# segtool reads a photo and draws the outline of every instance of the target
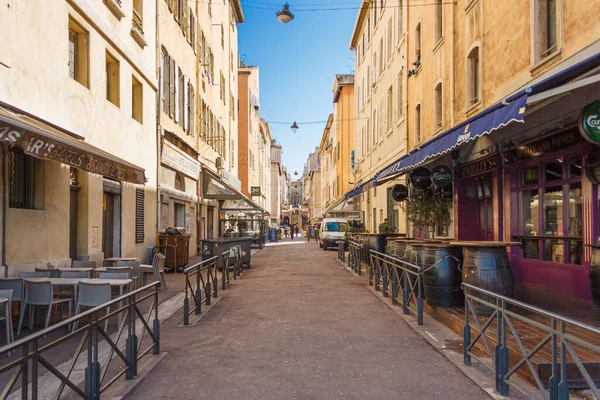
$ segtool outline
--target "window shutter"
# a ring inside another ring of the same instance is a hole
[[[174,1],[176,0],[167,0],[169,11],[173,12]]]
[[[179,69],[176,63],[174,65],[174,101],[175,105],[174,110],[174,118],[175,122],[179,122],[180,120],[180,96],[179,89],[180,91],[179,84]]]
[[[184,35],[188,40],[189,42],[189,9],[186,4],[186,6],[183,6],[183,15],[181,23],[181,28]]]
[[[185,131],[189,131],[189,126],[188,124],[189,120],[188,115],[189,117],[189,105],[188,94],[189,96],[188,89],[189,89],[188,84],[188,79],[185,75],[183,78],[183,87],[180,89],[183,91],[182,114],[183,123],[183,127]]]
[[[194,89],[191,83],[189,85],[189,95],[188,93],[190,106],[189,109],[189,131],[192,137],[195,137],[194,126],[195,128],[195,96]]]
[[[172,119],[175,114],[175,95],[174,97],[175,89],[175,63],[173,59],[169,56],[169,114]]]
[[[136,239],[136,243],[144,243],[144,189],[136,189],[136,218],[135,225],[136,233],[135,231]]]

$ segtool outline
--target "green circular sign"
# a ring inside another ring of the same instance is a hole
[[[434,184],[438,187],[443,187],[447,186],[451,183],[453,178],[452,171],[449,167],[442,165],[433,168],[431,172],[431,179]]]
[[[600,144],[600,100],[597,100],[585,107],[582,111],[579,122],[579,126],[580,132],[585,139],[590,142],[596,144]]]

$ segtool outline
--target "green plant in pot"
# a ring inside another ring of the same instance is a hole
[[[451,222],[450,207],[452,203],[452,199],[444,196],[440,193],[435,193],[431,195],[426,195],[425,192],[421,192],[409,199],[401,206],[405,212],[407,218],[413,225],[416,229],[429,232],[431,238],[433,235],[433,230],[435,226],[439,226],[447,228]]]

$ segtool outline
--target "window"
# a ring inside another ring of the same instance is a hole
[[[521,216],[521,234],[525,236],[523,240],[522,254],[523,258],[566,264],[582,265],[582,221],[583,211],[581,175],[576,172],[580,169],[581,157],[577,156],[571,159],[560,158],[525,166],[520,172],[522,178],[516,181],[523,183],[516,188],[519,193]],[[542,175],[538,176],[537,171],[545,171]]]
[[[391,86],[388,88],[387,99],[387,129],[390,130],[392,129],[392,122],[393,112],[392,114],[393,106],[393,85],[389,85]]]
[[[143,123],[143,88],[142,83],[132,76],[132,118],[141,123]]]
[[[442,84],[441,82],[436,85],[434,93],[434,129],[437,130],[441,129],[443,125],[443,99]]]
[[[188,127],[188,134],[194,137],[195,135],[194,131],[195,127],[195,91],[191,82],[188,78],[187,87],[187,101],[188,99],[187,105],[187,109],[188,117],[187,115]]]
[[[88,62],[89,56],[88,49],[88,40],[89,36],[87,31],[86,31],[79,25],[73,19],[69,18],[68,27],[69,51],[69,59],[68,64],[70,77],[89,89],[89,69]]]
[[[176,227],[181,227],[181,228],[185,227],[185,204],[178,203],[174,203],[174,223]]]
[[[415,109],[415,123],[414,128],[415,126],[415,133],[414,137],[415,143],[416,144],[420,143],[422,138],[421,137],[421,106],[422,105],[418,104]]]
[[[479,97],[480,89],[480,76],[479,53],[479,47],[474,47],[468,55],[467,62],[467,108],[474,104],[478,103],[480,99]]]
[[[376,107],[373,111],[372,120],[372,128],[373,134],[372,132],[373,145],[374,147],[377,143],[378,139],[378,120],[377,109]]]
[[[387,38],[387,57],[388,61],[392,58],[393,50],[393,29],[392,18],[390,17],[388,21]]]
[[[436,0],[434,6],[434,43],[436,44],[442,39],[443,35],[443,0]]]
[[[397,97],[396,112],[397,120],[399,120],[403,115],[403,75],[402,71],[398,74],[397,81]]]
[[[109,101],[118,107],[120,106],[119,95],[120,78],[119,63],[117,59],[107,52],[106,55],[106,97],[108,101]]]
[[[134,26],[138,26],[141,30],[143,27],[143,0],[133,0],[133,22]]]
[[[10,187],[9,194],[9,205],[11,208],[30,209],[44,209],[44,190],[45,184],[44,165],[44,161],[35,158],[25,154],[21,148],[15,147],[9,149],[9,183]]]
[[[558,51],[559,43],[559,24],[560,20],[558,17],[561,4],[561,0],[536,0],[534,8],[535,28],[534,42],[535,52],[535,62],[540,61]]]
[[[418,23],[416,28],[415,31],[415,60],[413,64],[417,70],[420,66],[421,60],[421,23]]]
[[[380,56],[379,63],[379,72],[381,76],[381,74],[385,68],[385,60],[386,60],[384,52],[385,51],[384,46],[384,38],[383,36],[380,40],[379,51],[379,58]]]
[[[144,193],[145,193],[143,189],[136,188],[136,206],[135,237],[136,243],[144,243]]]

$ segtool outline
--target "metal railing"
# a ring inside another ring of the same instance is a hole
[[[567,373],[570,368],[569,378],[573,378],[573,372],[578,372],[592,394],[599,400],[600,391],[590,372],[581,357],[600,357],[600,329],[596,327],[568,318],[469,284],[462,283],[465,296],[464,359],[465,365],[471,365],[472,357],[479,359],[473,352],[476,344],[483,342],[484,350],[491,359],[496,378],[496,392],[504,396],[509,395],[509,385],[521,392],[522,390],[511,382],[510,378],[521,370],[531,374],[543,398],[550,400],[565,400],[569,398],[569,388],[567,380]],[[551,376],[545,385],[531,358],[542,352],[551,353]],[[541,331],[545,336],[534,345],[532,341],[530,332],[522,331],[523,326]],[[494,338],[492,324],[495,320],[496,324],[495,340],[497,344],[493,350],[486,332]],[[509,364],[508,334],[517,345],[511,347],[512,353],[510,359],[512,369]],[[490,314],[485,322],[482,314]],[[474,319],[475,326],[471,325],[470,316]],[[472,340],[472,329],[476,335]],[[527,341],[529,348],[524,347]]]
[[[188,267],[184,270],[185,278],[185,294],[183,312],[184,325],[189,325],[189,318],[192,313],[196,315],[201,314],[201,308],[202,304],[206,305],[210,305],[211,297],[217,298],[218,276],[217,278],[218,262],[219,256],[215,256],[196,264]],[[191,304],[190,298],[193,302],[193,307],[190,308]]]
[[[237,246],[233,246],[230,250],[226,251],[221,254],[221,278],[222,284],[221,289],[224,290],[231,284],[230,272],[232,272],[234,281],[240,276],[243,269],[243,264],[242,249],[239,245]],[[230,266],[232,267],[230,270]]]
[[[359,235],[352,235],[348,242],[349,246],[349,250],[348,261],[349,265],[358,275],[362,275],[362,267],[361,263],[369,263],[369,257],[366,240],[363,236]]]
[[[346,241],[345,240],[343,240],[338,241],[338,259],[343,262],[345,262],[346,245]]]
[[[411,311],[417,315],[417,321],[418,325],[423,325],[423,300],[422,269],[420,266],[412,264],[395,257],[378,252],[374,250],[370,250],[371,265],[369,269],[369,285],[373,285],[377,292],[381,288],[383,297],[388,297],[388,290],[391,282],[391,296],[392,304],[398,304],[398,294],[402,289],[402,295],[401,300],[404,314],[409,315]],[[415,304],[416,309],[410,305]]]
[[[143,357],[151,353],[155,355],[160,354],[160,324],[158,314],[158,289],[161,282],[157,281],[98,306],[6,345],[0,348],[0,357],[18,353],[21,354],[0,367],[0,374],[14,371],[0,395],[0,399],[19,396],[24,400],[50,397],[58,399],[62,396],[69,398],[75,396],[87,399],[96,399],[123,376],[128,380],[136,377],[138,363]],[[123,317],[116,333],[110,336],[104,328],[104,321],[118,315]],[[58,352],[63,355],[74,349],[72,339],[81,336],[71,358],[66,362],[59,363],[55,354],[48,353],[60,345]],[[140,309],[141,303],[151,298],[151,303],[145,315]],[[75,371],[85,370],[84,381],[79,382]],[[142,347],[147,333],[151,342],[144,350]],[[52,380],[60,382],[58,387],[42,376],[51,376]],[[82,324],[81,328],[67,329],[76,323]],[[59,336],[48,343],[48,336]],[[117,307],[112,311],[106,313],[107,307]],[[127,326],[127,337],[123,336]],[[40,393],[40,383],[44,393]],[[141,330],[141,336],[136,335]]]

